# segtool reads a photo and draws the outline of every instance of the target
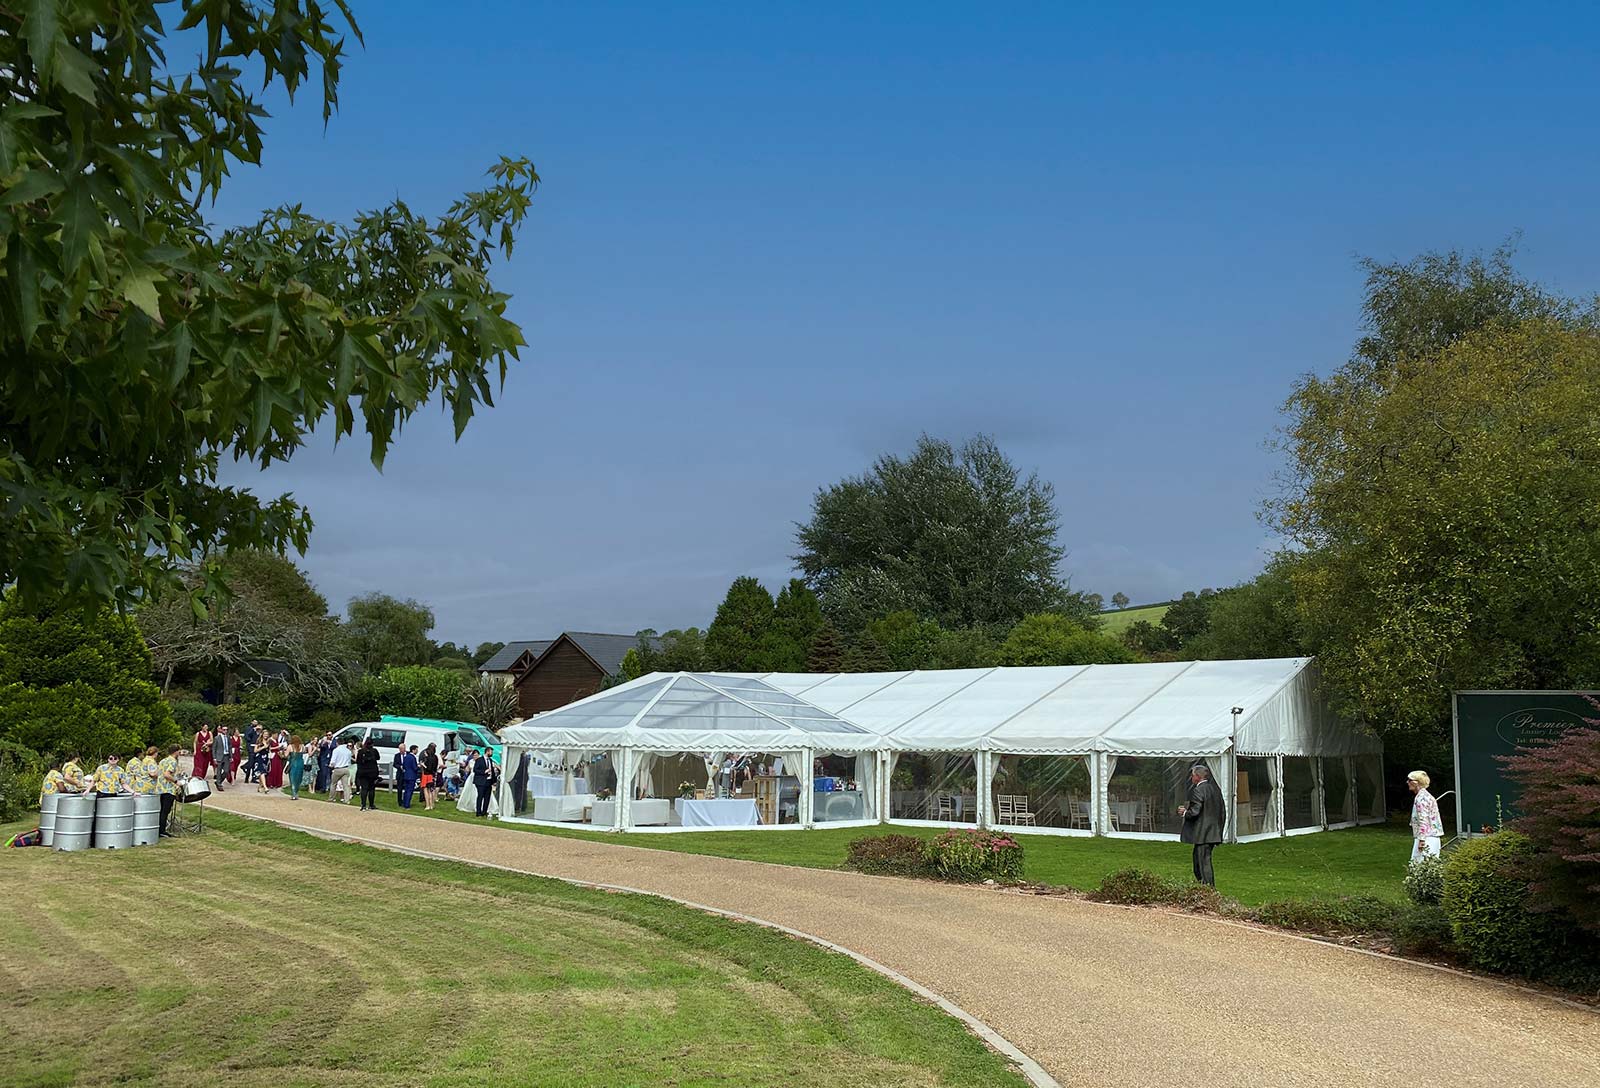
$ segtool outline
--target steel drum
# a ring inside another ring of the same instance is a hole
[[[158,842],[160,830],[160,794],[140,794],[133,797],[134,806],[132,828],[132,846],[152,845]]]
[[[134,807],[135,799],[132,795],[98,797],[95,812],[93,846],[98,849],[117,849],[133,846]]]
[[[97,799],[94,795],[60,794],[56,803],[52,845],[59,851],[76,851],[88,849],[91,845]]]
[[[55,819],[59,794],[55,793],[41,795],[39,819],[39,827],[41,835],[41,845],[48,847],[52,845]]]

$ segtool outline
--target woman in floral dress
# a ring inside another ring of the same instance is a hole
[[[1417,770],[1407,775],[1407,786],[1415,796],[1411,818],[1413,845],[1411,861],[1415,862],[1422,857],[1438,857],[1440,853],[1443,827],[1436,799],[1429,792],[1430,777],[1425,771]]]

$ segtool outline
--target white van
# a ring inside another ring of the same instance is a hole
[[[432,742],[442,758],[470,748],[490,748],[495,751],[497,763],[503,763],[503,746],[491,731],[478,724],[388,715],[383,715],[379,721],[353,723],[334,733],[335,743],[343,744],[353,740],[361,743],[370,738],[378,749],[380,781],[387,787],[392,785],[393,759],[401,746],[417,745],[419,754]]]

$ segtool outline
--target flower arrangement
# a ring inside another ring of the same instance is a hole
[[[597,800],[605,801],[611,799],[613,795],[613,791],[609,788],[600,788],[595,795]]]
[[[686,781],[678,783],[677,793],[680,798],[687,799],[692,799],[699,787],[693,782]]]

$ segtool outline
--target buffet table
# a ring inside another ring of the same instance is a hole
[[[677,798],[675,804],[681,825],[685,827],[755,827],[760,823],[756,802],[752,799],[731,798],[725,799],[698,800],[690,798]]]
[[[632,801],[630,805],[631,817],[633,826],[664,826],[670,823],[670,805],[667,799],[646,798]],[[593,801],[591,808],[591,822],[593,826],[607,828],[613,825],[616,812],[614,800]]]
[[[529,774],[527,781],[527,795],[533,797],[563,796],[567,793],[566,780],[564,776],[537,774]],[[588,792],[586,779],[575,777],[572,781],[571,794],[584,794]]]
[[[554,796],[534,796],[533,801],[533,819],[561,822],[582,822],[585,818],[585,812],[597,803],[594,795],[585,793]]]
[[[862,820],[866,818],[866,810],[864,794],[858,790],[829,790],[813,792],[813,819],[817,821],[835,821]]]

